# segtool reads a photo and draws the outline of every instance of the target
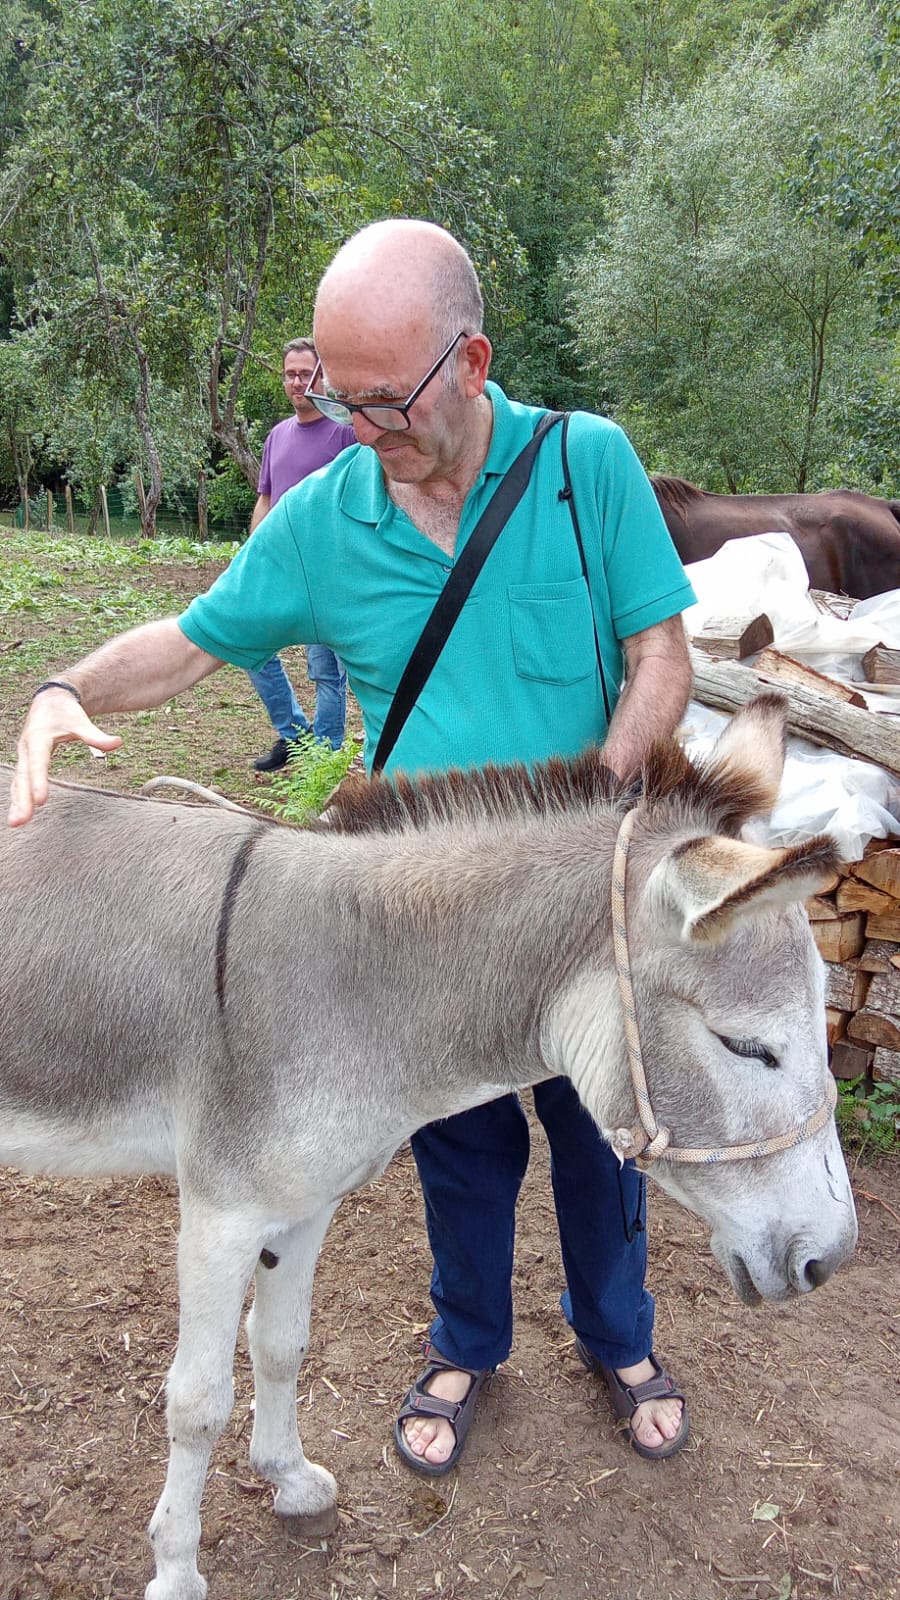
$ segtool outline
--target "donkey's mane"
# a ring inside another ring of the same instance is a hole
[[[387,778],[354,776],[345,780],[328,809],[326,823],[344,833],[391,832],[423,829],[436,822],[485,819],[500,820],[579,809],[584,810],[599,803],[613,804],[624,799],[628,789],[605,764],[599,746],[591,746],[570,760],[555,757],[530,769],[522,763],[463,770],[456,769],[412,779],[402,772]]]
[[[403,774],[368,779],[356,773],[344,781],[318,827],[350,833],[417,831],[439,822],[488,820],[499,821],[588,810],[601,806],[622,815],[636,799],[641,786],[622,782],[604,762],[602,747],[594,745],[570,759],[555,757],[530,769],[521,763],[464,770],[455,769],[413,780]],[[692,763],[677,739],[658,741],[649,752],[642,774],[643,800],[649,812],[664,810],[670,826],[673,815],[701,826],[734,834],[749,816],[768,813],[772,799],[765,784],[714,760]]]

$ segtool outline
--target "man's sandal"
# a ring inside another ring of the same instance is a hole
[[[682,1448],[688,1438],[689,1425],[685,1398],[651,1352],[649,1358],[654,1368],[654,1377],[639,1384],[627,1385],[621,1380],[615,1370],[601,1362],[576,1335],[575,1345],[578,1355],[587,1368],[605,1379],[611,1405],[619,1426],[626,1435],[633,1449],[644,1458],[655,1460],[668,1458]],[[632,1420],[638,1407],[646,1401],[661,1398],[681,1400],[682,1407],[680,1427],[674,1437],[654,1447],[646,1446],[638,1440],[632,1426]]]
[[[465,1368],[444,1358],[429,1341],[422,1348],[426,1366],[405,1397],[394,1426],[394,1442],[398,1453],[406,1464],[417,1472],[432,1477],[444,1476],[457,1465],[474,1415],[475,1403],[484,1384],[492,1375],[494,1369],[477,1370]],[[410,1419],[440,1418],[449,1422],[455,1435],[455,1443],[449,1457],[444,1462],[432,1462],[414,1453],[407,1442],[404,1424]],[[471,1379],[468,1391],[460,1402],[452,1402],[428,1393],[427,1386],[437,1374],[444,1371],[462,1371]]]

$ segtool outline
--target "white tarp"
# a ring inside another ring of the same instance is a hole
[[[715,618],[752,617],[765,612],[773,623],[774,648],[863,692],[870,709],[889,716],[900,714],[900,691],[895,685],[885,690],[865,683],[860,658],[877,643],[900,649],[900,588],[856,604],[846,621],[821,611],[810,596],[806,571],[800,551],[788,534],[773,532],[727,542],[713,557],[686,567],[699,602],[683,614],[688,633],[694,635]],[[769,826],[756,835],[773,844],[792,844],[826,831],[835,839],[845,861],[859,860],[869,839],[900,836],[900,782],[884,769],[866,761],[847,758],[799,738],[790,737],[780,797]],[[693,701],[686,716],[687,748],[693,755],[707,752],[729,717]]]

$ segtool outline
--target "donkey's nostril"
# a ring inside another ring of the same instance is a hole
[[[795,1241],[795,1245],[789,1254],[789,1279],[796,1292],[803,1294],[811,1291],[823,1285],[833,1273],[836,1262],[830,1261],[827,1256],[821,1257],[812,1254],[808,1242]]]
[[[809,1240],[796,1237],[788,1253],[788,1272],[789,1280],[795,1291],[800,1294],[805,1294],[821,1286],[829,1279],[838,1263],[838,1259],[830,1259],[828,1254],[821,1256],[814,1254]]]
[[[831,1273],[827,1263],[817,1258],[812,1258],[805,1264],[803,1275],[810,1289],[814,1289],[822,1285],[830,1277]]]

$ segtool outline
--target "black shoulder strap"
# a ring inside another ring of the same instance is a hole
[[[382,770],[413,707],[422,691],[473,586],[500,533],[521,499],[528,484],[537,452],[545,436],[562,418],[562,413],[548,412],[540,420],[531,439],[509,467],[466,543],[432,611],[405,667],[381,732],[373,763],[374,773]]]
[[[561,455],[564,487],[559,494],[559,499],[568,503],[583,574],[590,596],[590,585],[581,531],[578,519],[568,462],[567,445],[567,434],[571,413],[565,413],[561,438]],[[596,656],[607,724],[611,721],[612,713],[603,664],[595,615],[592,603],[592,621]]]

